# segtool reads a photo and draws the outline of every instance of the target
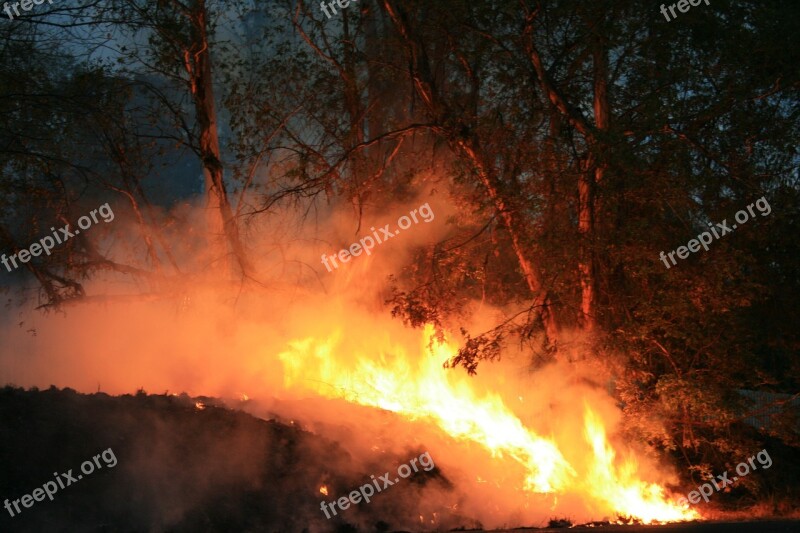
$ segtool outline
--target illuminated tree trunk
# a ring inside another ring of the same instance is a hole
[[[457,136],[451,127],[441,126],[451,121],[452,114],[436,89],[436,85],[424,47],[410,29],[405,16],[394,4],[391,0],[383,0],[383,6],[408,47],[411,63],[411,74],[416,92],[425,104],[443,132],[447,134],[457,151],[471,162],[481,182],[491,199],[503,225],[509,233],[513,249],[525,280],[533,298],[533,305],[544,327],[547,343],[556,352],[558,345],[559,330],[555,315],[552,311],[550,297],[542,281],[541,268],[528,255],[524,246],[520,231],[508,202],[499,191],[491,164],[484,163],[484,155],[474,134],[463,135],[460,131]]]
[[[522,243],[515,219],[512,213],[508,208],[507,203],[494,184],[491,173],[483,163],[477,151],[468,143],[460,143],[461,150],[473,163],[481,181],[493,202],[502,222],[509,234],[514,252],[525,280],[534,299],[533,304],[536,309],[545,331],[547,342],[554,351],[558,349],[559,329],[555,314],[552,309],[549,293],[543,285],[540,266],[530,259]]]
[[[579,208],[578,226],[580,238],[580,250],[579,269],[581,284],[581,324],[585,330],[591,332],[596,328],[597,292],[597,259],[595,250],[597,206],[597,186],[601,183],[607,166],[600,148],[599,143],[595,140],[589,147],[590,154],[583,170],[580,175],[578,184]],[[608,59],[607,52],[600,43],[596,43],[593,50],[594,89],[593,106],[596,132],[607,132],[609,125],[609,112],[607,92]]]
[[[578,230],[580,238],[580,247],[578,265],[581,288],[580,322],[585,331],[594,331],[597,323],[597,261],[595,249],[597,205],[596,193],[598,184],[602,181],[607,165],[605,159],[603,141],[597,136],[609,130],[609,109],[607,93],[608,77],[608,53],[599,37],[592,46],[594,80],[593,87],[593,107],[595,122],[594,126],[583,116],[579,109],[571,105],[552,80],[543,65],[540,54],[535,45],[532,30],[536,13],[530,13],[525,31],[527,52],[538,78],[540,86],[551,103],[583,137],[587,147],[588,155],[580,171],[578,187]]]
[[[207,30],[207,12],[204,0],[195,0],[191,11],[185,12],[190,20],[190,46],[183,50],[184,66],[189,77],[190,88],[200,132],[198,141],[205,181],[208,231],[211,239],[212,252],[214,256],[225,258],[219,266],[227,272],[231,272],[228,247],[242,274],[248,275],[252,272],[240,236],[238,224],[234,216],[225,187],[218,135],[218,127],[213,88],[211,61]]]

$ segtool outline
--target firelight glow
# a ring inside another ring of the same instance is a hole
[[[307,338],[290,342],[288,350],[279,355],[284,366],[286,387],[305,388],[326,398],[341,398],[353,403],[391,411],[411,420],[429,420],[454,439],[478,444],[498,460],[512,459],[525,469],[524,492],[557,495],[579,491],[582,498],[591,500],[598,511],[636,518],[646,523],[677,521],[699,518],[695,511],[684,509],[668,499],[662,487],[636,479],[636,461],[631,458],[618,467],[602,421],[587,405],[585,412],[585,449],[590,456],[588,472],[579,472],[566,460],[555,440],[538,435],[524,424],[505,404],[498,394],[490,392],[479,394],[474,390],[473,381],[463,373],[443,371],[442,364],[458,352],[456,347],[437,340],[432,326],[427,326],[419,343],[423,356],[413,362],[399,347],[390,354],[382,353],[367,357],[362,355],[354,361],[338,356],[339,333],[324,340]]]

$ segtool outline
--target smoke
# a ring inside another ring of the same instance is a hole
[[[83,392],[130,393],[141,388],[153,393],[170,392],[238,399],[248,397],[246,408],[254,414],[291,423],[338,443],[346,452],[327,465],[327,472],[297,472],[297,477],[313,477],[313,487],[329,486],[329,502],[394,467],[426,450],[436,463],[437,483],[407,486],[418,490],[394,488],[369,504],[369,511],[345,511],[345,519],[365,526],[370,517],[415,515],[404,527],[434,527],[414,521],[419,515],[430,521],[436,512],[442,525],[500,527],[543,525],[556,514],[578,520],[603,519],[603,511],[578,495],[533,495],[522,490],[525,471],[509,457],[493,457],[473,442],[456,442],[426,420],[411,421],[386,411],[358,406],[344,399],[324,399],[302,388],[286,388],[282,355],[294,341],[338,337],[337,349],[346,354],[367,353],[386,354],[399,347],[407,353],[418,353],[421,334],[392,319],[384,305],[387,276],[407,263],[416,247],[434,243],[453,231],[446,221],[457,211],[446,198],[430,193],[401,202],[367,209],[359,219],[352,206],[302,206],[250,219],[244,229],[258,281],[224,282],[202,273],[157,280],[135,282],[109,274],[84,284],[93,301],[48,314],[33,310],[32,304],[9,313],[1,327],[0,382],[26,387],[69,387]],[[581,473],[589,470],[583,424],[585,405],[591,405],[613,434],[620,415],[591,365],[555,364],[532,373],[527,352],[508,349],[502,361],[469,381],[475,390],[498,395],[528,427],[560,444],[564,457]],[[162,230],[180,264],[189,272],[204,272],[215,262],[202,243],[203,207],[183,205],[164,215]],[[116,218],[100,239],[120,264],[142,256],[138,228],[121,206],[113,206]],[[352,247],[388,224],[395,233],[366,254],[355,254],[330,272],[320,259]],[[491,323],[498,311],[476,305],[473,326]],[[397,221],[425,204],[429,213],[401,230]],[[198,496],[169,503],[179,513],[197,503]],[[659,481],[664,475],[650,465],[642,475]],[[574,485],[587,487],[593,480],[577,478]],[[145,470],[156,470],[159,456],[154,457]],[[168,524],[177,516],[158,517]]]

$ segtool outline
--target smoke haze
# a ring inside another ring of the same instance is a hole
[[[336,339],[334,360],[347,365],[359,354],[389,361],[399,351],[418,358],[425,357],[421,332],[406,327],[386,310],[386,277],[408,262],[415,247],[435,243],[451,231],[446,221],[455,210],[442,195],[425,194],[402,203],[366,211],[359,228],[350,206],[326,211],[301,209],[251,220],[245,231],[260,283],[226,284],[203,276],[177,277],[173,285],[156,287],[169,298],[128,297],[151,287],[109,277],[86,283],[87,295],[118,295],[67,308],[62,312],[43,313],[30,307],[14,310],[3,325],[0,381],[24,387],[70,387],[81,392],[131,393],[141,388],[151,393],[182,393],[250,401],[237,405],[260,417],[275,418],[336,442],[345,453],[309,460],[313,471],[294,473],[316,489],[326,484],[353,488],[427,450],[437,465],[436,482],[427,483],[406,502],[407,492],[394,488],[375,502],[346,511],[343,518],[354,523],[374,518],[380,512],[402,522],[401,516],[429,517],[447,508],[453,517],[450,525],[495,527],[544,524],[556,514],[578,520],[609,518],[578,493],[555,496],[529,494],[522,489],[526,472],[510,457],[492,456],[475,442],[456,441],[427,420],[409,420],[398,414],[353,404],[346,390],[323,399],[310,388],[285,386],[284,364],[280,357],[292,344],[308,339]],[[595,367],[563,363],[532,372],[529,355],[509,348],[500,363],[486,364],[478,376],[469,378],[462,369],[440,370],[451,373],[459,386],[473,389],[479,398],[497,395],[531,430],[558,443],[565,458],[580,474],[589,471],[583,423],[585,406],[590,404],[612,434],[620,417]],[[428,201],[435,216],[429,223],[415,224],[389,241],[329,273],[319,260],[323,253],[333,254],[368,233],[370,226],[382,227]],[[202,209],[182,206],[165,216],[167,236],[179,255],[179,264],[191,264],[197,272],[210,263],[201,246],[190,244],[202,226]],[[137,256],[136,231],[122,208],[114,207],[117,217],[104,241],[114,244],[120,263]],[[477,331],[497,318],[499,312],[476,302],[468,328]],[[203,499],[198,496],[169,504],[178,514],[158,517],[159,523],[168,524]],[[664,474],[652,466],[642,466],[639,476],[662,482]],[[209,453],[221,461],[230,444],[222,444]],[[592,481],[579,475],[572,481],[575,487],[590,485]],[[154,471],[159,461],[153,458],[138,471]],[[345,495],[332,487],[326,500]],[[325,463],[327,474],[320,474],[317,461]],[[241,453],[256,453],[246,446]],[[248,470],[243,462],[235,470]]]

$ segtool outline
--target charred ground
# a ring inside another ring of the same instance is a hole
[[[273,421],[263,420],[210,399],[168,394],[150,395],[141,391],[134,395],[80,394],[70,389],[26,390],[6,386],[0,390],[0,496],[14,500],[53,479],[53,472],[79,471],[82,462],[110,447],[119,461],[115,467],[101,469],[56,493],[52,502],[46,499],[11,519],[6,511],[0,520],[0,531],[305,531],[311,524],[329,531],[356,531],[355,519],[373,531],[390,531],[404,526],[396,520],[398,495],[407,504],[419,499],[427,483],[446,483],[438,468],[421,474],[414,482],[392,488],[394,498],[375,499],[370,505],[327,522],[320,511],[319,481],[325,480],[331,489],[329,500],[350,490],[370,476],[330,471],[329,463],[348,464],[348,454],[336,443],[293,426]]]

